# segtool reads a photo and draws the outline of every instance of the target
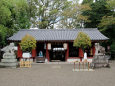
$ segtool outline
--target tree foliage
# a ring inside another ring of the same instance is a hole
[[[103,28],[100,30],[105,31],[108,29],[110,28],[108,27],[115,25],[115,10],[114,12],[115,8],[115,0],[109,0],[108,2],[107,0],[107,4],[106,7],[111,10],[111,14],[110,12],[109,15],[107,15],[103,16],[100,24],[99,25],[100,28]],[[114,28],[113,26],[112,28]]]
[[[105,35],[110,38],[108,42],[107,43],[103,43],[103,46],[106,46],[111,45],[111,51],[114,51],[115,49],[114,45],[115,43],[115,36],[114,38],[115,34],[114,35],[115,31],[115,0],[95,0],[95,3],[94,1],[91,3],[85,1],[89,1],[87,0],[83,0],[84,2],[90,4],[90,7],[93,9],[89,11],[85,11],[84,10],[83,15],[89,15],[89,18],[90,22],[86,22],[84,25],[86,26],[84,27],[90,28],[94,27],[96,28],[98,27],[101,32]]]
[[[29,8],[27,0],[16,0],[14,4],[16,4],[16,6],[14,6],[14,9],[15,11],[13,15],[14,17],[12,18],[16,21],[13,21],[14,25],[13,23],[15,29],[16,27],[18,31],[20,29],[25,29],[29,28],[31,24],[30,25],[31,21],[30,23],[30,18],[31,18],[28,12]]]
[[[31,9],[30,14],[33,15],[37,16],[35,17],[37,18],[32,18],[33,20],[33,24],[34,28],[35,26],[41,29],[50,29],[48,28],[53,29],[54,28],[54,24],[58,22],[60,19],[60,15],[65,8],[68,7],[68,3],[69,4],[67,0],[29,0],[29,4]],[[32,12],[31,11],[33,10],[37,10],[36,13]],[[33,6],[36,5],[36,7]]]
[[[108,3],[107,7],[114,11],[115,9],[115,0],[108,0],[107,3]]]
[[[27,51],[31,52],[33,48],[34,50],[36,47],[36,42],[35,38],[28,34],[26,35],[22,38],[22,39],[20,44],[21,48],[23,51]]]
[[[7,30],[7,28],[2,25],[0,25],[0,46],[3,47],[1,46],[6,45],[6,41],[5,43],[6,40]]]
[[[9,36],[14,35],[12,34],[20,29],[26,29],[30,27],[30,17],[28,13],[28,5],[27,0],[0,0],[0,39],[1,37],[0,45],[1,43],[0,47],[2,46],[6,46],[4,45],[8,42],[6,40]]]
[[[91,21],[90,22],[86,22],[84,23],[85,27],[90,28],[97,28],[100,23],[102,18],[107,15],[109,15],[110,12],[111,14],[111,10],[106,7],[107,3],[106,0],[95,0],[95,3],[94,0],[91,4],[91,2],[85,2],[89,4],[92,10],[88,11],[84,11],[83,14],[84,15],[89,15],[89,18],[87,18]],[[84,3],[83,2],[83,4],[84,4]]]
[[[114,38],[115,34],[115,0],[108,0],[107,3],[106,7],[111,10],[111,14],[110,12],[109,15],[104,16],[101,21],[99,25],[100,31],[104,34],[110,38],[110,40],[108,42],[109,45],[111,45],[111,51],[115,53],[114,49],[115,51],[115,45],[114,47],[115,43],[115,36]]]
[[[58,25],[62,28],[70,28],[71,29],[72,28],[83,27],[82,24],[87,21],[88,22],[89,22],[88,18],[88,14],[87,16],[82,15],[82,12],[87,10],[91,10],[91,9],[88,4],[84,4],[82,5],[77,2],[72,2],[74,3],[71,2],[68,8],[67,8],[63,11],[61,16],[61,20],[59,24],[61,25]]]
[[[80,47],[84,49],[91,46],[91,40],[89,36],[85,33],[83,32],[79,32],[75,40],[74,39],[74,43],[73,46],[78,47]]]
[[[93,3],[94,0],[83,0],[82,3],[83,4],[89,4]]]
[[[26,0],[0,0],[0,20],[1,18],[0,23],[1,24],[8,28],[16,30],[23,28],[24,30],[24,28],[28,28],[30,25],[29,18],[30,20],[28,13],[28,5]]]

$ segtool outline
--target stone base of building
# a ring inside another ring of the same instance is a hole
[[[70,58],[72,59],[67,59],[67,62],[73,62],[77,61],[80,62],[80,58]],[[92,58],[88,58],[87,60],[88,62],[92,62]],[[83,59],[82,60],[83,62]]]

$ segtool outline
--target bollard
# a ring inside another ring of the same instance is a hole
[[[88,63],[88,71],[89,69],[89,61]]]
[[[75,70],[75,61],[74,63],[74,72]]]
[[[80,69],[80,61],[79,63],[79,71]]]

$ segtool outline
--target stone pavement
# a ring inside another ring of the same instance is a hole
[[[37,63],[39,64],[32,64],[32,68],[18,68],[14,69],[6,68],[0,68],[0,86],[114,86],[115,84],[115,62],[112,62],[111,64],[111,68],[107,68],[95,69],[96,70],[91,72],[85,71],[73,72],[72,70],[73,68],[73,64],[55,64],[43,64]]]

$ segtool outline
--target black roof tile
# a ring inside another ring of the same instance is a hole
[[[106,40],[110,39],[108,38],[101,33],[97,28],[86,28],[82,29],[84,28],[81,28],[77,29],[23,29],[19,31],[12,36],[8,38],[8,40],[15,41],[19,41],[27,34],[32,35],[30,36],[36,37],[34,38],[38,41],[73,41],[77,36],[78,32],[86,32],[84,33],[88,34],[92,41],[95,40]]]

